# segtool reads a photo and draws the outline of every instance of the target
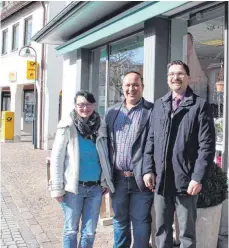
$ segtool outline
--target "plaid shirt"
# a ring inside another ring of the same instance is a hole
[[[133,167],[131,161],[132,146],[135,140],[137,131],[138,131],[142,112],[142,99],[139,103],[130,110],[127,109],[123,103],[123,105],[120,110],[118,115],[114,123],[114,128],[115,150],[115,165],[116,169],[126,171],[133,170]]]

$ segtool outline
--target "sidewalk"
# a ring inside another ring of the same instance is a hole
[[[34,150],[32,144],[26,140],[20,143],[2,143],[1,146],[1,229],[0,243],[2,248],[17,248],[22,247],[35,248],[39,247],[44,248],[61,248],[63,220],[62,211],[58,202],[52,199],[47,188],[46,167],[45,158],[49,155],[47,151],[38,150]],[[104,226],[98,225],[94,248],[113,248],[113,226]],[[220,247],[228,247],[227,239],[220,238]],[[29,140],[30,137],[25,138]]]
[[[2,227],[1,234],[1,247],[13,248],[20,247],[28,247],[34,248],[38,247],[49,248],[61,248],[63,220],[62,211],[58,202],[52,199],[47,189],[46,168],[45,160],[48,155],[48,151],[37,150],[33,150],[33,145],[29,142],[22,142],[20,143],[1,143],[1,150],[2,161],[1,168],[2,173],[1,178],[2,185],[1,192],[1,205],[2,203],[1,220]],[[99,225],[97,231],[96,239],[94,248],[112,248],[113,244],[113,226],[104,227]]]

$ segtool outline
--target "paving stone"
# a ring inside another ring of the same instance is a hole
[[[44,242],[46,243],[42,243],[40,244],[41,248],[52,248],[52,243],[50,242]]]
[[[18,247],[29,247],[25,244],[17,244]]]
[[[16,242],[14,241],[6,241],[5,244],[8,245],[16,245]]]
[[[36,235],[36,239],[37,239],[39,243],[47,242],[50,241],[48,237],[45,233],[39,233],[37,234]]]
[[[2,237],[3,239],[7,239],[12,238],[11,234],[6,234],[8,235],[3,234]]]
[[[33,219],[34,218],[33,215],[29,212],[23,212],[22,215],[23,219],[28,220],[29,219]]]
[[[14,241],[18,242],[19,241],[24,241],[22,237],[18,238],[20,237],[14,237],[14,239],[13,237]]]
[[[29,143],[9,143],[7,144],[2,144],[2,187],[6,197],[11,197],[16,206],[16,207],[12,204],[10,208],[5,202],[4,215],[4,219],[6,226],[4,230],[8,231],[7,221],[14,225],[13,219],[17,221],[17,228],[13,227],[11,228],[13,239],[16,238],[20,239],[20,233],[22,240],[12,240],[16,241],[17,247],[38,248],[43,246],[45,248],[47,247],[58,248],[62,247],[63,214],[59,203],[50,198],[50,194],[47,189],[46,173],[45,160],[48,152],[39,150],[34,150],[32,145]],[[111,248],[113,244],[107,241],[113,240],[113,230],[112,226],[99,228],[98,227],[97,234],[105,233],[98,238],[101,239],[106,246],[101,246],[101,248]],[[39,244],[37,236],[33,234],[30,227],[34,225],[39,225],[45,236],[39,238]],[[25,216],[24,213],[30,213],[29,216]],[[12,156],[12,151],[14,151],[14,156]],[[27,243],[17,243],[23,241]],[[19,234],[17,233],[22,230]]]
[[[38,248],[41,247],[37,244],[38,245],[31,244],[27,244],[27,247],[30,248]]]
[[[24,212],[28,212],[30,210],[26,207],[19,208],[21,207],[18,208],[21,213]],[[17,206],[18,206],[18,205],[17,204]]]
[[[32,225],[38,224],[38,222],[34,219],[30,219],[26,220],[26,222],[29,226]]]
[[[17,208],[14,202],[10,202],[12,203],[7,203],[7,207],[10,209],[12,209]]]
[[[25,244],[25,241],[23,240],[16,240],[16,243],[19,244]]]
[[[3,239],[4,243],[13,241],[13,239],[11,238],[5,238],[7,239]]]
[[[43,231],[40,225],[30,225],[30,228],[33,234],[38,234],[43,232]]]

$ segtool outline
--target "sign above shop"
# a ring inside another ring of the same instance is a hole
[[[11,82],[16,82],[17,80],[17,72],[9,72],[8,76],[8,80]]]
[[[34,80],[35,78],[35,73],[36,75],[36,80],[38,76],[38,63],[36,63],[33,61],[27,61],[26,76],[26,78],[30,80]]]

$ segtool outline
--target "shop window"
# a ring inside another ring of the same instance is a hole
[[[28,17],[30,18],[25,19],[25,24],[24,39],[24,45],[26,45],[30,44],[30,42],[32,35],[32,17]]]
[[[32,90],[28,90],[24,91],[24,104],[23,108],[24,116],[24,121],[29,124],[30,123],[32,123],[33,119],[33,115],[34,111],[33,113],[34,105],[34,91]]]
[[[134,70],[139,72],[143,75],[144,41],[144,33],[142,32],[128,37],[109,44],[105,46],[93,50],[91,58],[92,62],[92,67],[90,75],[90,90],[94,93],[97,100],[97,104],[99,115],[103,116],[107,107],[111,106],[123,100],[122,83],[123,76],[127,71]]]
[[[224,17],[225,9],[224,5],[219,5],[208,9],[199,11],[194,9],[191,13],[187,13],[172,20],[171,31],[171,60],[180,59],[187,63],[190,69],[190,73],[191,79],[190,86],[196,94],[206,99],[211,104],[214,118],[217,138],[216,152],[216,160],[221,167],[221,157],[220,159],[223,142],[223,115],[224,93],[224,84],[226,83],[224,80],[224,37],[225,19]]]
[[[2,34],[2,55],[6,54],[7,52],[8,38],[8,29],[7,29],[3,31]]]
[[[19,23],[18,23],[13,26],[12,37],[12,50],[14,50],[18,49],[19,35]]]
[[[1,107],[1,111],[10,111],[11,101],[11,97],[10,92],[2,92],[2,98]]]
[[[142,32],[141,34],[132,36],[121,40],[111,44],[110,47],[110,52],[109,75],[109,97],[108,106],[115,104],[123,100],[122,84],[123,76],[126,72],[132,70],[137,71],[143,74],[143,56],[144,52],[143,50],[144,36]]]

